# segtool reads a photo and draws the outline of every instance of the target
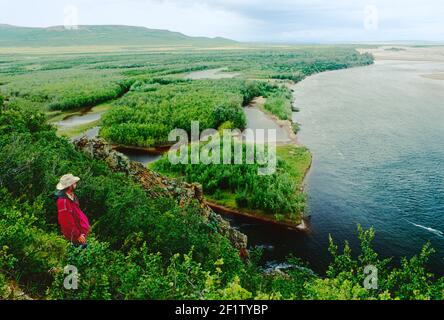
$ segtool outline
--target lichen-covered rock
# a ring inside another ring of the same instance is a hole
[[[124,173],[132,177],[136,182],[140,184],[149,196],[154,197],[171,197],[176,200],[179,205],[183,207],[190,203],[195,202],[199,203],[200,213],[207,222],[215,222],[220,233],[227,236],[231,242],[240,252],[243,257],[247,254],[247,236],[235,229],[225,220],[219,215],[214,212],[205,202],[202,186],[198,184],[189,184],[165,177],[147,168],[143,165],[139,163],[131,161],[124,155],[116,151],[102,139],[93,139],[83,138],[74,142],[76,147],[84,152],[93,158],[99,159],[105,161],[111,170]]]

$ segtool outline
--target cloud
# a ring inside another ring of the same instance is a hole
[[[193,2],[181,3],[173,1],[139,1],[133,0],[123,5],[121,1],[109,1],[103,15],[97,16],[94,12],[95,10],[89,11],[82,14],[82,18],[97,23],[104,24],[113,23],[113,21],[119,21],[118,23],[130,24],[144,26],[151,28],[166,29],[175,31],[179,31],[188,35],[197,36],[218,36],[240,38],[246,38],[251,30],[259,22],[247,17],[244,17],[233,11],[226,10],[222,8],[214,8],[200,1]],[[115,12],[119,12],[119,16],[115,17]]]
[[[0,0],[2,7],[0,14],[0,22],[20,25],[39,26],[47,26],[63,23],[63,8],[69,4],[79,7],[79,19],[81,24],[125,24],[172,30],[195,36],[222,36],[243,41],[274,41],[297,42],[301,41],[322,42],[397,40],[444,40],[444,4],[439,0],[394,0],[390,1],[376,0],[259,0],[74,0],[40,0],[37,5],[24,0]],[[373,13],[376,17],[369,17],[368,7],[374,8]]]

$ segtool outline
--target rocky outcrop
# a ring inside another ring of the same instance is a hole
[[[93,139],[83,138],[74,142],[75,146],[89,155],[94,158],[105,161],[113,171],[122,172],[132,177],[134,181],[140,184],[149,196],[154,197],[171,197],[176,200],[179,205],[183,207],[192,202],[198,202],[200,211],[206,222],[216,222],[220,233],[227,236],[235,247],[240,250],[242,256],[246,256],[247,240],[247,236],[230,226],[230,224],[219,215],[214,212],[205,202],[201,185],[197,184],[189,184],[165,177],[147,168],[143,165],[139,163],[131,161],[124,155],[116,151],[102,139]]]

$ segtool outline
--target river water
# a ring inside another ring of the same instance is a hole
[[[418,253],[426,242],[430,241],[438,253],[431,261],[432,270],[443,275],[444,236],[444,81],[423,76],[444,72],[444,62],[408,61],[379,61],[373,66],[324,73],[313,76],[295,86],[295,106],[302,111],[294,114],[294,120],[303,125],[298,139],[312,151],[314,158],[313,166],[306,180],[311,231],[306,234],[235,217],[231,222],[249,236],[250,244],[262,246],[265,250],[265,259],[269,262],[280,262],[290,253],[307,261],[316,272],[323,274],[329,262],[328,241],[329,233],[338,242],[349,241],[356,253],[358,247],[357,234],[357,223],[367,228],[374,226],[376,233],[375,247],[382,256],[394,256],[396,261],[402,256],[411,256]]]
[[[58,126],[62,129],[66,128],[70,128],[86,124],[100,120],[104,112],[84,112],[86,113],[82,114],[71,116],[55,124]]]

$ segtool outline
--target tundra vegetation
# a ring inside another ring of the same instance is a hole
[[[331,239],[330,250],[332,256],[331,263],[325,275],[316,275],[298,259],[290,258],[289,263],[294,266],[284,273],[264,274],[259,265],[260,250],[252,249],[249,261],[243,261],[228,239],[221,235],[211,224],[205,223],[193,203],[183,208],[170,198],[150,198],[130,177],[110,171],[105,163],[95,160],[76,150],[68,140],[56,135],[56,130],[46,123],[45,115],[36,111],[10,107],[0,110],[0,272],[0,293],[2,298],[75,299],[444,299],[444,278],[433,275],[427,270],[427,262],[434,250],[428,245],[415,257],[403,259],[398,266],[385,259],[381,259],[372,248],[373,230],[359,230],[361,245],[360,252],[352,253],[346,242],[341,250]],[[94,226],[87,250],[76,249],[59,235],[52,192],[60,175],[72,170],[83,178],[78,190],[79,197]],[[80,274],[78,290],[66,290],[63,285],[65,275],[63,271],[66,265],[76,266]],[[378,268],[378,288],[371,290],[364,289],[365,269],[369,264]],[[18,294],[18,288],[27,295]]]
[[[191,122],[198,121],[201,131],[209,128],[220,129],[245,129],[246,122],[243,106],[248,105],[254,97],[263,96],[266,100],[263,109],[283,120],[291,119],[292,94],[286,85],[290,82],[299,81],[313,73],[370,64],[373,58],[366,54],[359,54],[353,47],[255,47],[224,49],[205,49],[159,50],[94,52],[77,54],[22,53],[18,55],[3,55],[0,66],[1,92],[8,96],[8,106],[37,110],[46,114],[49,122],[56,122],[67,116],[93,108],[103,108],[106,112],[101,121],[88,124],[63,132],[74,135],[97,125],[101,126],[100,135],[112,144],[137,147],[154,147],[168,145],[168,133],[177,128],[190,132]],[[279,170],[272,177],[256,179],[254,166],[212,166],[205,169],[205,174],[191,173],[196,167],[187,168],[187,174],[166,164],[157,168],[163,172],[185,176],[186,181],[203,183],[206,195],[216,202],[231,207],[248,209],[280,219],[300,220],[304,207],[305,199],[300,190],[303,176],[310,164],[309,154],[305,149],[295,150],[291,165],[302,169],[292,175],[289,163],[281,156],[289,149],[283,148],[280,153]],[[233,79],[210,79],[186,80],[189,72],[220,68],[239,75]],[[240,170],[247,174],[242,179],[226,178]],[[264,188],[268,183],[274,188]]]
[[[264,273],[260,266],[261,250],[252,248],[249,260],[244,261],[228,239],[220,233],[216,225],[205,221],[199,213],[198,204],[178,205],[174,199],[150,196],[128,176],[111,171],[104,162],[92,159],[75,149],[68,139],[61,137],[50,123],[92,107],[107,111],[101,122],[101,135],[113,143],[131,146],[157,146],[166,143],[170,129],[179,128],[189,131],[191,121],[199,120],[201,129],[243,128],[247,124],[241,108],[259,95],[266,98],[265,109],[282,119],[289,119],[291,95],[285,84],[289,81],[299,81],[313,73],[370,64],[373,57],[359,54],[351,47],[258,47],[219,49],[113,49],[84,52],[74,48],[62,53],[53,48],[47,52],[23,49],[19,54],[0,53],[0,95],[0,140],[0,298],[77,299],[444,299],[444,279],[428,272],[427,263],[433,249],[428,245],[415,257],[403,259],[399,265],[380,258],[372,248],[373,230],[359,230],[362,251],[352,254],[347,243],[341,248],[331,240],[331,263],[325,275],[316,275],[304,263],[293,257],[288,258],[292,267],[284,273]],[[207,195],[216,201],[270,214],[297,219],[304,206],[303,195],[298,190],[310,161],[309,152],[304,148],[285,146],[278,149],[278,170],[274,176],[259,178],[256,165],[222,166],[172,166],[163,159],[153,167],[160,171],[194,182],[201,182]],[[75,249],[59,234],[53,192],[59,177],[69,171],[82,177],[78,192],[82,207],[91,219],[93,230],[87,250]],[[241,74],[235,79],[216,79],[186,80],[185,75],[193,71],[220,68]],[[75,265],[80,273],[79,290],[66,290],[63,286],[65,265]],[[379,271],[378,289],[364,289],[364,267],[375,265]],[[27,296],[17,294],[19,287]]]
[[[246,210],[258,216],[271,216],[278,220],[285,220],[295,225],[299,224],[305,208],[305,195],[300,191],[307,169],[311,163],[311,155],[306,148],[289,145],[285,146],[278,146],[276,151],[277,159],[277,165],[276,172],[270,175],[258,175],[259,168],[264,168],[268,165],[260,165],[255,158],[255,164],[246,164],[247,145],[242,144],[242,164],[235,164],[235,151],[233,145],[231,155],[231,165],[227,165],[222,162],[218,164],[172,164],[166,156],[151,165],[153,170],[175,178],[181,178],[189,182],[196,182],[201,183],[208,199],[215,203],[234,209]],[[224,157],[223,143],[220,148],[220,160]],[[206,147],[202,145],[201,149]]]

